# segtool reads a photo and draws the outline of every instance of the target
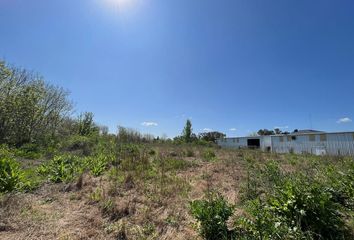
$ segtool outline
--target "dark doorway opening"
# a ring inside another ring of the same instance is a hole
[[[260,139],[248,139],[247,142],[248,147],[253,149],[257,149],[260,148]]]

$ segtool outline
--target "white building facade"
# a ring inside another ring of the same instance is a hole
[[[264,151],[270,151],[278,153],[295,153],[299,154],[306,153],[318,155],[347,155],[354,156],[354,132],[345,132],[331,133],[320,132],[316,133],[297,134],[296,133],[285,135],[259,136],[255,137],[241,137],[220,139],[217,143],[222,147],[239,148],[258,148]]]

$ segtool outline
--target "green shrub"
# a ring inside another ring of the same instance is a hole
[[[315,236],[322,236],[331,239],[342,239],[344,223],[340,211],[341,209],[339,205],[333,201],[333,196],[329,191],[319,184],[315,182],[307,182],[297,179],[290,179],[284,186],[284,187],[277,192],[277,194],[269,199],[269,204],[273,210],[279,215],[284,217],[288,222],[289,225],[295,223],[294,226],[299,226],[303,232],[309,232]]]
[[[16,152],[16,156],[18,156],[27,159],[38,159],[42,157],[41,151],[38,145],[36,144],[25,144],[19,148]]]
[[[338,169],[332,165],[327,168],[324,175],[328,179],[320,179],[328,185],[327,189],[333,196],[333,200],[342,205],[342,206],[351,210],[354,210],[354,163],[352,159],[349,159],[344,162],[342,169]]]
[[[193,150],[191,149],[187,149],[186,152],[186,156],[189,157],[195,157],[195,154]]]
[[[84,167],[84,161],[76,156],[66,155],[59,155],[61,156],[56,156],[49,162],[40,166],[38,169],[38,173],[48,176],[49,180],[56,183],[61,182],[68,182],[72,180],[77,175],[83,171]]]
[[[98,203],[104,198],[103,194],[104,196],[103,190],[100,188],[96,188],[89,196],[89,198],[92,204],[93,203]]]
[[[35,168],[28,168],[23,170],[22,189],[20,189],[26,191],[30,191],[34,190],[40,186],[44,179],[43,176],[39,175]]]
[[[264,163],[257,161],[251,155],[246,155],[247,176],[246,183],[241,189],[244,212],[235,222],[235,229],[237,238],[244,239],[349,239],[346,225],[347,219],[351,218],[354,196],[354,164],[351,158],[347,160],[343,159],[322,158],[297,155],[298,159],[292,163],[290,171],[286,172],[281,169],[277,161],[268,161]],[[291,157],[294,155],[286,155]]]
[[[308,239],[345,239],[345,231],[342,208],[340,204],[336,203],[331,192],[325,187],[319,183],[307,179],[306,176],[300,175],[299,176],[287,177],[281,185],[274,185],[274,193],[263,196],[264,200],[262,202],[258,199],[253,200],[246,203],[252,207],[248,208],[248,212],[252,217],[240,218],[236,225],[239,233],[256,238],[262,239],[262,236],[272,236],[268,239],[302,239],[306,237]]]
[[[0,156],[0,192],[10,192],[14,190],[18,190],[21,189],[22,181],[23,177],[23,173],[19,166],[19,164],[12,158],[8,156]]]
[[[87,164],[90,171],[94,176],[99,176],[106,170],[107,170],[109,163],[111,159],[108,158],[110,157],[102,154],[97,154],[97,155],[90,157],[87,158]]]
[[[0,144],[0,158],[9,157],[13,158],[14,156],[15,155],[11,152],[9,147],[5,144]]]
[[[212,147],[216,145],[212,142],[207,141],[202,139],[197,139],[199,140],[196,140],[192,143],[198,146]]]
[[[118,148],[118,159],[120,160],[119,164],[120,164],[122,170],[128,171],[140,169],[141,167],[145,167],[148,163],[149,159],[147,154],[141,154],[140,151],[139,146],[136,144],[120,144]]]
[[[282,217],[274,213],[270,207],[259,199],[256,199],[251,201],[247,202],[246,208],[244,212],[238,216],[234,223],[234,228],[236,239],[262,239],[271,240],[276,239],[280,240],[285,239],[308,239],[304,233],[297,227],[293,227],[289,226],[287,221]]]
[[[227,221],[233,213],[233,206],[229,205],[225,199],[221,195],[214,193],[209,193],[207,200],[196,200],[190,203],[191,214],[199,221],[200,225],[200,234],[204,239],[209,240],[215,240],[232,239],[233,231],[228,230]]]
[[[149,156],[150,154],[151,156],[156,155],[156,151],[154,149],[150,149],[148,152]]]
[[[212,161],[216,160],[216,155],[214,151],[210,148],[209,148],[205,150],[202,154],[203,159],[207,161]]]
[[[64,149],[70,151],[78,151],[82,153],[83,155],[87,156],[91,154],[94,150],[95,142],[93,138],[94,137],[86,136],[74,135],[65,141],[64,145]]]
[[[138,145],[136,144],[120,144],[118,148],[119,148],[119,153],[124,157],[128,156],[133,157],[138,157],[140,154],[140,150]]]
[[[284,177],[279,166],[279,163],[273,160],[271,160],[266,163],[264,167],[261,171],[261,173],[263,177],[269,185],[268,187],[272,187],[275,185],[281,185],[283,181]]]

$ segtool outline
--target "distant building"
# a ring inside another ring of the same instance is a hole
[[[217,144],[222,147],[237,148],[257,148],[266,151],[270,151],[278,153],[298,153],[296,154],[308,153],[318,155],[349,155],[354,156],[354,132],[338,132],[330,133],[312,130],[299,130],[299,131],[284,135],[279,135],[261,136],[226,138],[217,140]]]

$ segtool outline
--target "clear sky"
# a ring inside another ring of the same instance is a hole
[[[349,0],[134,0],[0,0],[0,57],[9,63],[39,72],[46,80],[69,90],[77,112],[94,111],[96,121],[109,127],[113,133],[118,124],[158,135],[165,134],[172,137],[180,133],[187,118],[191,118],[195,132],[211,129],[224,132],[229,136],[243,136],[262,128],[282,127],[286,130],[310,128],[331,131],[354,130],[354,68],[354,0]]]

